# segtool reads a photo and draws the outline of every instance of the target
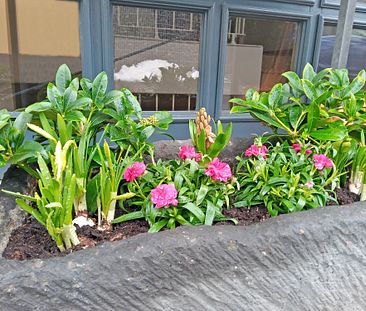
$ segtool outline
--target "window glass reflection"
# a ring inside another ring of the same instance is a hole
[[[169,110],[173,111],[182,110],[194,110],[196,106],[196,98],[198,90],[199,72],[199,61],[201,14],[196,12],[145,8],[114,5],[113,10],[114,52],[115,56],[114,79],[116,88],[127,87],[137,96],[141,103],[142,108],[146,111]]]
[[[47,83],[53,80],[57,68],[64,63],[68,64],[74,74],[81,74],[81,67],[79,33],[79,6],[77,1],[39,0],[0,0],[0,108],[6,108],[10,110],[23,107],[45,98]]]
[[[276,83],[283,81],[281,74],[286,71],[294,69],[296,61],[299,37],[299,23],[291,21],[238,16],[230,16],[228,30],[224,84],[223,110],[229,110],[231,107],[227,100],[234,97],[242,97],[245,92],[248,88],[254,88],[261,91],[268,91]]]

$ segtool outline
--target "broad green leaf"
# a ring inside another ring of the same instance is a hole
[[[304,68],[303,71],[303,79],[311,81],[313,81],[313,80],[316,75],[316,74],[311,64],[307,63]]]
[[[295,128],[296,124],[300,125],[301,123],[302,122],[298,122],[301,115],[302,110],[301,107],[297,106],[293,106],[289,108],[289,120],[292,127]]]
[[[203,212],[196,204],[192,203],[188,203],[183,206],[183,207],[190,211],[201,223],[204,223],[205,219],[205,214]]]
[[[361,90],[362,90],[365,84],[365,70],[362,70],[354,79],[350,84],[350,85],[345,88],[341,93],[343,98],[346,97],[350,96],[350,94],[355,94]]]
[[[203,201],[204,200],[209,189],[208,188],[206,185],[201,185],[201,186],[198,192],[196,201],[196,205],[199,206]]]
[[[38,153],[39,153],[45,158],[47,158],[47,154],[43,146],[39,143],[35,141],[31,140],[26,140],[15,152],[11,159],[10,160],[11,163],[16,164],[14,163],[19,163],[26,160],[36,158]]]
[[[342,140],[346,137],[347,137],[348,132],[346,127],[342,125],[338,125],[340,126],[330,126],[327,128],[323,129],[319,129],[310,133],[311,137],[321,141],[337,141]]]
[[[232,123],[229,123],[225,130],[225,132],[220,134],[216,137],[214,142],[209,148],[207,151],[207,154],[212,158],[214,158],[218,156],[222,150],[223,150],[230,140],[232,131]]]
[[[58,69],[56,73],[56,78],[55,80],[56,86],[60,93],[63,94],[68,86],[71,80],[71,74],[70,70],[66,64],[62,64]]]
[[[268,101],[269,105],[271,108],[275,108],[279,103],[282,96],[282,85],[283,84],[279,83],[272,88],[269,94]]]
[[[311,132],[314,127],[316,127],[320,117],[320,112],[319,105],[314,102],[313,102],[308,106],[307,123],[308,131]]]
[[[302,82],[304,92],[307,97],[312,101],[316,99],[318,97],[317,94],[316,90],[314,86],[309,80],[303,79]]]
[[[289,71],[284,73],[281,75],[288,79],[290,86],[294,89],[300,92],[304,91],[303,90],[302,84],[300,79],[298,75],[295,72]]]
[[[93,98],[95,105],[99,108],[97,109],[102,109],[104,104],[103,102],[105,95],[106,89],[107,91],[108,79],[107,74],[104,72],[100,72],[96,77],[93,82],[92,87],[92,100]]]
[[[207,201],[207,206],[205,220],[205,225],[212,225],[214,220],[216,211],[216,207],[211,201]]]
[[[38,112],[42,112],[46,111],[51,110],[53,105],[50,102],[45,101],[41,102],[35,103],[29,106],[25,109],[25,112],[29,113]]]
[[[141,135],[141,140],[145,140],[144,141],[151,137],[152,134],[154,133],[155,129],[153,126],[148,126],[142,130]]]
[[[161,128],[159,129],[167,130],[169,126],[169,124],[173,122],[173,120],[171,112],[165,111],[161,111],[154,113],[154,115],[157,118],[158,122],[156,125],[156,127]]]
[[[128,89],[124,88],[123,87],[122,92],[125,98],[132,107],[138,119],[141,119],[142,117],[142,110],[140,104],[137,100],[136,98]]]

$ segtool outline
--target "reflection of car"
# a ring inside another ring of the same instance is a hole
[[[352,36],[347,66],[349,73],[352,77],[356,76],[359,71],[366,68],[366,37],[358,36]],[[332,55],[335,43],[335,36],[333,35],[331,36],[323,36],[321,40],[320,56],[319,59],[318,70],[320,70],[331,66]]]

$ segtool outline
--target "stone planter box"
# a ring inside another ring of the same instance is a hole
[[[366,203],[356,203],[348,206],[324,208],[273,218],[264,222],[246,227],[224,226],[204,227],[181,227],[177,229],[154,234],[142,234],[123,241],[109,243],[61,257],[44,260],[18,261],[0,260],[0,310],[272,310],[366,310],[366,268]],[[7,230],[19,220],[10,221],[15,209],[14,201],[1,194],[0,199],[2,216],[0,225],[1,245],[5,243]],[[13,182],[13,191],[24,186],[24,178],[20,178],[20,183]],[[3,182],[8,184],[13,175],[7,174]]]

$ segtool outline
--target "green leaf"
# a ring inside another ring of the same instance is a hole
[[[206,193],[207,195],[209,188],[208,190],[208,186],[204,185],[201,185],[201,186],[198,192],[196,201],[196,205],[199,206],[203,201],[206,196]]]
[[[30,129],[40,135],[56,143],[57,143],[57,140],[50,134],[41,128],[36,125],[32,124],[27,124]]]
[[[300,79],[298,75],[294,72],[290,71],[282,74],[282,76],[283,76],[288,79],[290,86],[297,91],[302,92],[303,90],[302,84]]]
[[[319,120],[320,116],[320,109],[318,104],[314,102],[313,102],[308,106],[307,123],[308,131],[310,132],[317,124]]]
[[[313,80],[316,75],[316,74],[311,64],[307,63],[304,68],[303,71],[303,79],[311,81],[313,81]]]
[[[93,82],[92,87],[92,100],[93,98],[95,104],[100,110],[102,109],[104,104],[103,102],[105,95],[106,89],[107,91],[108,79],[107,74],[104,72],[100,72],[96,77]]]
[[[212,202],[208,201],[207,202],[207,206],[205,220],[205,225],[212,225],[214,220],[216,211],[216,207]]]
[[[311,101],[315,100],[318,96],[317,95],[316,89],[312,83],[308,80],[304,79],[302,81],[303,89],[305,94]]]
[[[137,100],[136,98],[128,89],[124,88],[122,90],[124,97],[132,107],[134,111],[136,116],[140,119],[142,118],[142,110],[140,104]]]
[[[297,106],[293,106],[289,108],[289,120],[292,127],[295,128],[296,124],[298,123],[300,126],[301,122],[298,122],[298,121],[301,115],[302,110],[301,107]]]
[[[22,194],[18,192],[15,192],[4,189],[1,189],[1,191],[12,196],[33,202],[36,202],[37,201],[34,197]]]
[[[71,72],[67,65],[66,64],[62,64],[58,69],[56,73],[56,77],[55,82],[57,88],[61,94],[63,94],[68,86],[71,80]]]
[[[154,133],[155,129],[153,126],[148,126],[142,130],[141,135],[141,140],[145,141],[149,138],[150,138],[153,133]]]
[[[16,204],[24,210],[31,215],[39,222],[44,226],[46,225],[45,222],[45,220],[39,212],[31,207],[32,206],[27,205],[24,201],[20,199],[16,199]]]
[[[205,220],[205,214],[203,212],[196,204],[192,203],[188,203],[183,206],[183,207],[190,211],[202,224]]]
[[[165,111],[161,111],[154,113],[154,115],[157,118],[158,122],[156,125],[159,129],[166,130],[168,129],[169,125],[169,124],[173,122],[173,120],[171,112]]]
[[[350,85],[345,88],[341,93],[343,98],[346,97],[350,96],[351,94],[355,94],[361,90],[362,90],[365,84],[365,70],[362,70],[353,80],[350,84]]]
[[[232,131],[232,123],[229,123],[225,130],[225,132],[220,134],[216,137],[214,142],[209,148],[206,153],[210,156],[208,157],[214,158],[218,156],[222,150],[223,150],[230,140]]]
[[[42,145],[39,143],[35,141],[31,140],[26,140],[15,152],[13,156],[10,160],[13,164],[22,162],[23,161],[36,158],[38,153],[39,153],[45,158],[47,158],[47,154]]]
[[[51,110],[53,105],[50,102],[44,101],[42,102],[35,103],[29,106],[25,109],[25,112],[30,113],[37,112],[41,112]]]
[[[113,224],[119,223],[132,220],[140,219],[145,217],[143,212],[141,211],[135,211],[137,212],[133,212],[123,215],[120,216],[111,221],[112,225]]]
[[[347,137],[348,131],[347,133],[347,129],[343,124],[339,124],[337,121],[338,126],[331,125],[327,128],[323,129],[319,129],[310,133],[310,136],[315,139],[322,141],[337,141],[342,140]]]
[[[169,220],[168,219],[164,219],[162,220],[161,220],[155,223],[154,224],[149,230],[148,232],[150,233],[154,233],[159,231],[165,226],[166,226]]]
[[[268,101],[269,105],[271,108],[275,108],[279,103],[282,97],[282,85],[283,84],[279,83],[272,88],[269,94]]]

